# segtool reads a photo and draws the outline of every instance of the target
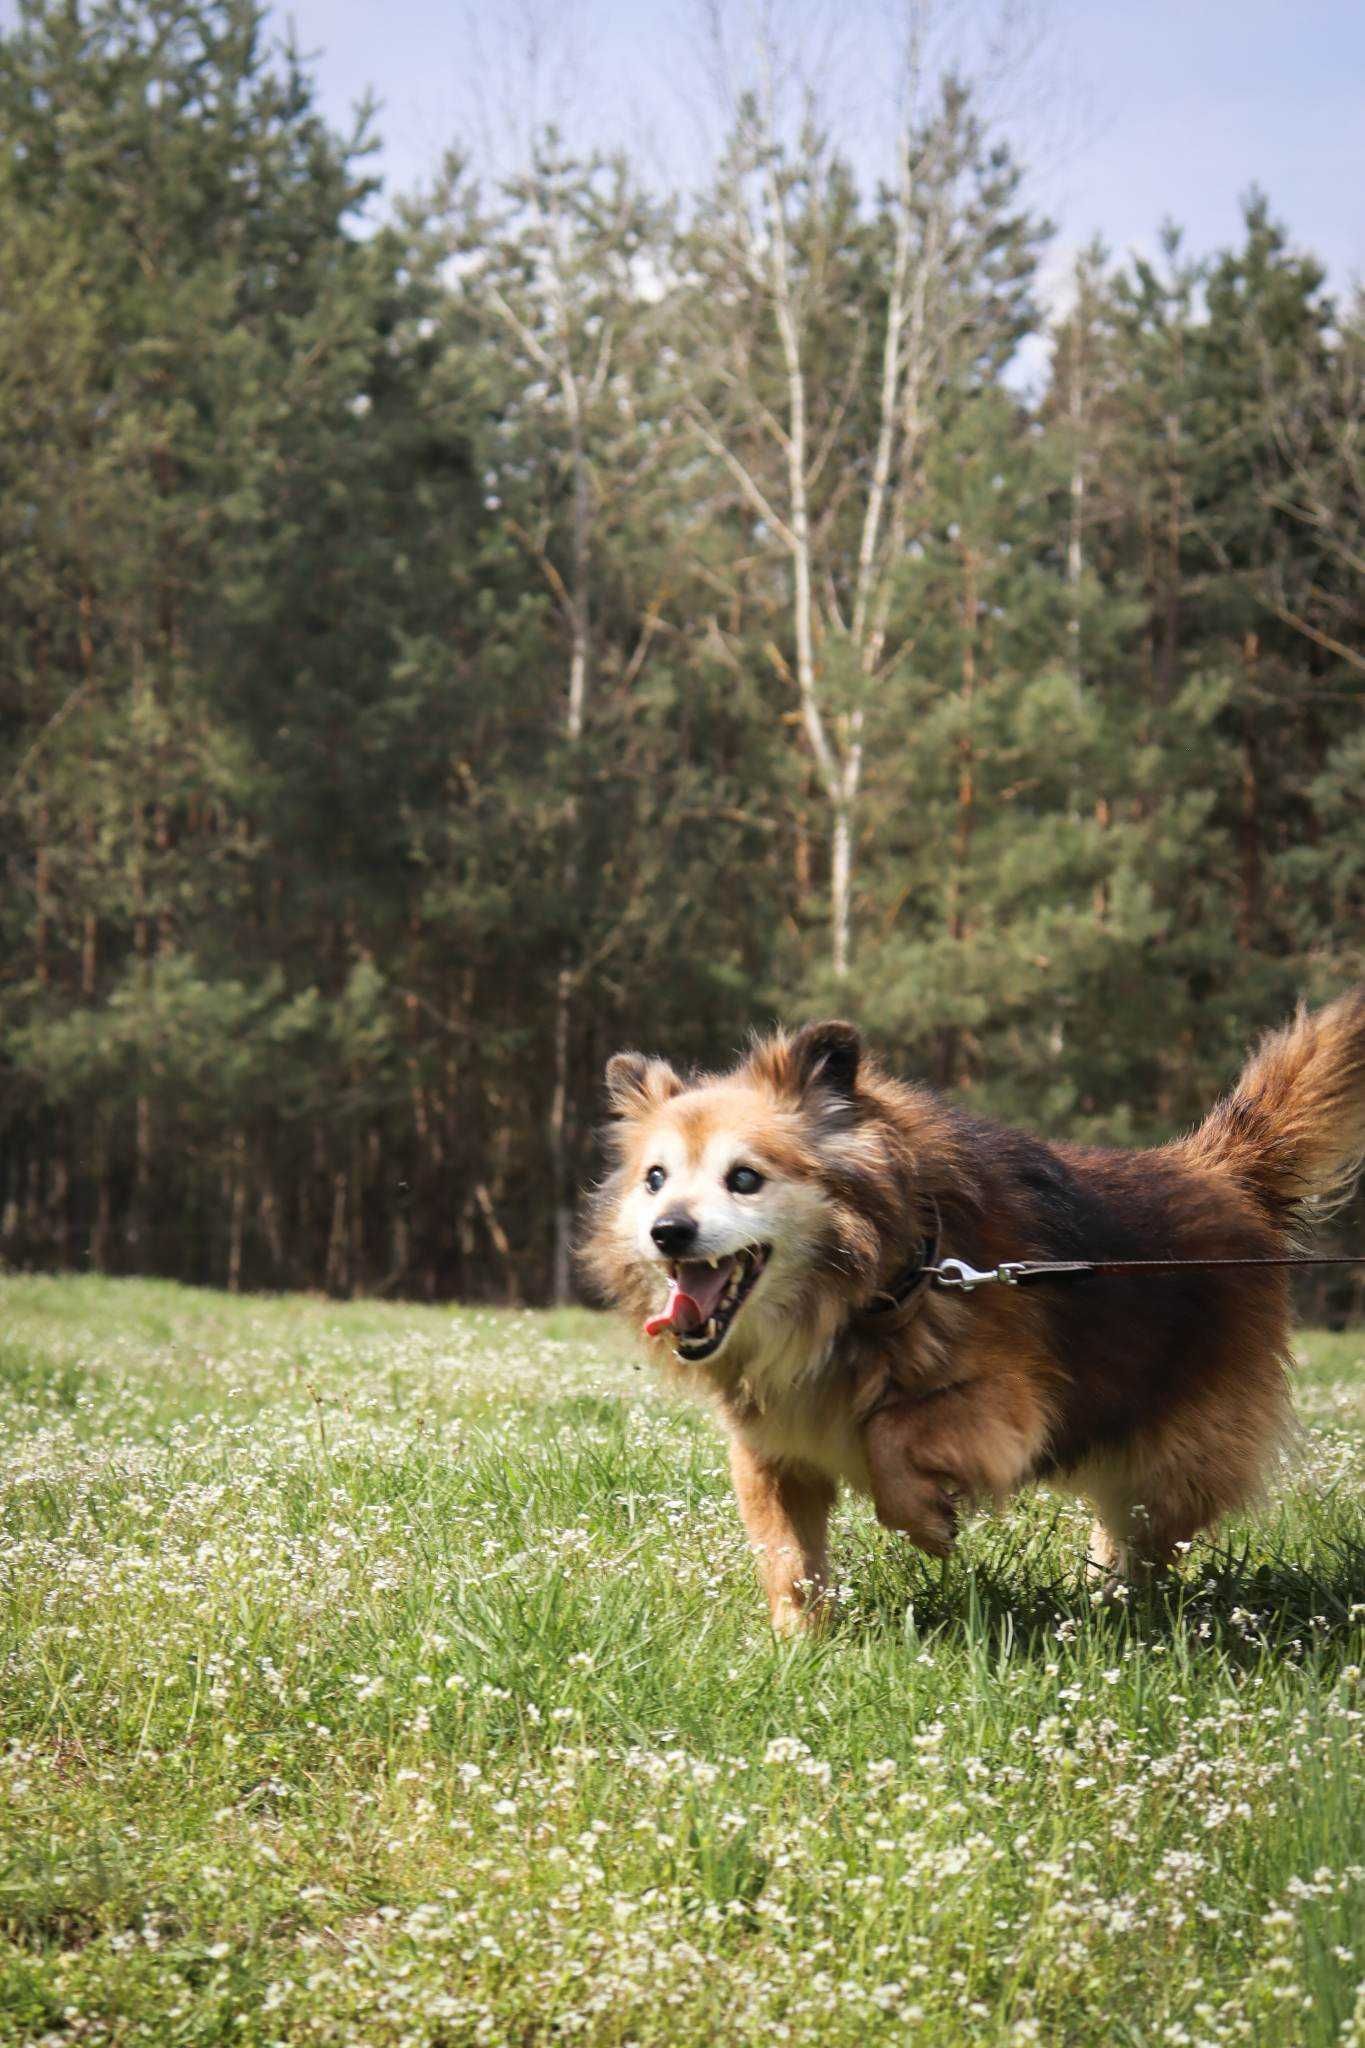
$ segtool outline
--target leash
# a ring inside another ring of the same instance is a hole
[[[922,1268],[923,1277],[944,1287],[970,1293],[978,1285],[995,1283],[1017,1285],[1032,1279],[1089,1274],[1115,1274],[1172,1270],[1325,1266],[1365,1266],[1365,1254],[1244,1257],[1105,1259],[1065,1261],[1009,1261],[981,1271],[958,1259],[950,1258]]]
[[[855,1314],[854,1324],[871,1334],[890,1334],[905,1326],[919,1310],[925,1288],[931,1283],[944,1289],[969,1294],[979,1286],[995,1284],[1017,1286],[1033,1280],[1098,1275],[1235,1268],[1365,1267],[1365,1255],[1285,1255],[1259,1258],[1244,1257],[1035,1260],[1004,1261],[992,1268],[978,1269],[956,1257],[938,1258],[939,1235],[937,1225],[924,1242],[917,1257]]]

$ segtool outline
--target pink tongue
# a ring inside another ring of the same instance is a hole
[[[677,1277],[670,1277],[668,1295],[662,1311],[646,1320],[644,1327],[645,1334],[652,1337],[670,1326],[684,1333],[703,1327],[714,1311],[730,1275],[734,1259],[726,1258],[713,1268],[705,1262],[693,1261],[681,1263]]]

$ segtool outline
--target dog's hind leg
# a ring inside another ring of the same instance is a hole
[[[831,1611],[827,1549],[828,1517],[837,1492],[831,1480],[811,1470],[777,1464],[758,1455],[738,1436],[730,1437],[730,1471],[745,1528],[758,1562],[774,1629],[785,1635],[825,1622]]]
[[[1194,1492],[1177,1501],[1165,1500],[1156,1512],[1120,1491],[1095,1486],[1091,1496],[1099,1511],[1091,1528],[1086,1561],[1087,1574],[1099,1587],[1112,1592],[1123,1584],[1138,1584],[1168,1570],[1196,1534],[1216,1521],[1219,1509],[1205,1496]]]
[[[1088,1562],[1091,1575],[1107,1584],[1149,1576],[1175,1565],[1194,1537],[1213,1529],[1223,1518],[1256,1498],[1290,1426],[1286,1387],[1277,1356],[1271,1354],[1245,1361],[1237,1402],[1210,1400],[1191,1406],[1147,1430],[1122,1451],[1073,1472],[1069,1481],[1094,1507],[1097,1518],[1090,1541]]]
[[[1087,1551],[1087,1575],[1111,1593],[1122,1584],[1140,1584],[1162,1575],[1177,1564],[1195,1537],[1213,1528],[1225,1514],[1246,1498],[1254,1478],[1219,1466],[1211,1456],[1196,1458],[1187,1447],[1162,1446],[1159,1439],[1156,1447],[1139,1445],[1120,1457],[1093,1465],[1077,1476],[1078,1488],[1097,1511]]]

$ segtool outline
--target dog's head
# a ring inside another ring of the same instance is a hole
[[[730,1073],[684,1080],[663,1060],[622,1052],[606,1068],[615,1169],[599,1192],[585,1261],[605,1293],[642,1317],[647,1335],[666,1340],[683,1364],[748,1358],[819,1306],[853,1305],[875,1288],[890,1245],[914,1230],[905,1143],[886,1113],[887,1083],[868,1082],[856,1028],[836,1020],[765,1039]]]

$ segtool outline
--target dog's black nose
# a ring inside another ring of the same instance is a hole
[[[660,1250],[670,1256],[680,1256],[692,1245],[698,1234],[698,1226],[695,1220],[685,1213],[676,1212],[659,1217],[651,1228],[651,1237]]]

